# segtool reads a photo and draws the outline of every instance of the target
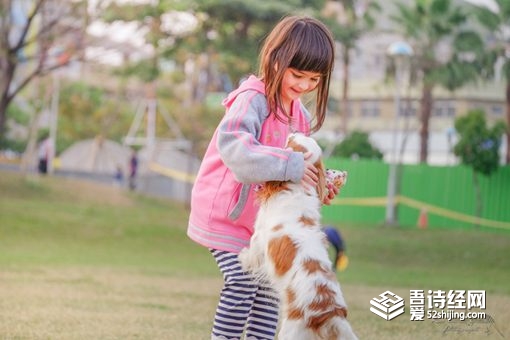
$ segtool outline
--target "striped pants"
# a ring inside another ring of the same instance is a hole
[[[268,339],[274,339],[278,322],[278,299],[274,290],[267,284],[261,284],[254,282],[252,276],[242,270],[237,254],[220,250],[210,249],[224,277],[224,284],[216,311],[211,339],[216,340],[222,339],[235,340],[241,339],[243,332],[245,331],[245,339],[249,340]]]

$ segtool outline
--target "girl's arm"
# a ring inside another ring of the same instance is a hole
[[[219,126],[218,131],[217,148],[224,163],[234,174],[237,180],[244,183],[258,183],[275,180],[299,182],[303,178],[304,170],[304,154],[280,148],[262,145],[259,141],[262,125],[269,113],[265,96],[259,92],[247,91],[240,94],[229,109]]]

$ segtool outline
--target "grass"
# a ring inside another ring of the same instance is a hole
[[[0,175],[0,339],[208,339],[211,321],[221,284],[221,277],[208,251],[186,238],[187,211],[183,205],[166,200],[147,198],[114,188],[70,179],[31,176],[25,177],[3,171]],[[361,339],[499,339],[510,336],[510,312],[507,307],[510,302],[510,234],[475,231],[429,229],[425,230],[343,225],[340,229],[346,240],[350,263],[347,270],[338,274],[349,308],[349,319]],[[494,319],[494,323],[477,323],[411,322],[407,305],[405,315],[388,322],[369,312],[369,300],[387,290],[399,294],[409,303],[409,289],[437,290],[478,289],[487,291],[487,312]]]

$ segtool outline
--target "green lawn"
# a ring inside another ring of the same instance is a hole
[[[211,321],[222,279],[208,251],[186,238],[187,211],[184,205],[165,200],[142,197],[116,188],[67,179],[35,176],[24,177],[8,172],[0,172],[0,339],[208,339]],[[349,309],[349,319],[361,339],[499,339],[510,336],[510,233],[480,231],[403,229],[372,226],[341,225],[340,229],[346,239],[349,264],[347,270],[338,274]],[[411,322],[407,306],[406,314],[391,321],[386,321],[369,312],[369,300],[387,290],[397,293],[409,302],[409,289],[438,290],[487,290],[487,313],[494,319],[494,323],[478,323]]]

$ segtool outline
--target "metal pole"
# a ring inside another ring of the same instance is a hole
[[[389,46],[388,51],[389,57],[394,57],[395,63],[395,95],[394,99],[395,107],[394,125],[392,135],[392,146],[388,180],[386,214],[386,225],[395,225],[398,223],[396,215],[396,194],[398,178],[397,173],[398,164],[397,157],[397,135],[399,131],[400,105],[400,90],[402,82],[403,64],[406,57],[410,57],[413,52],[411,47],[406,42],[395,42]]]

